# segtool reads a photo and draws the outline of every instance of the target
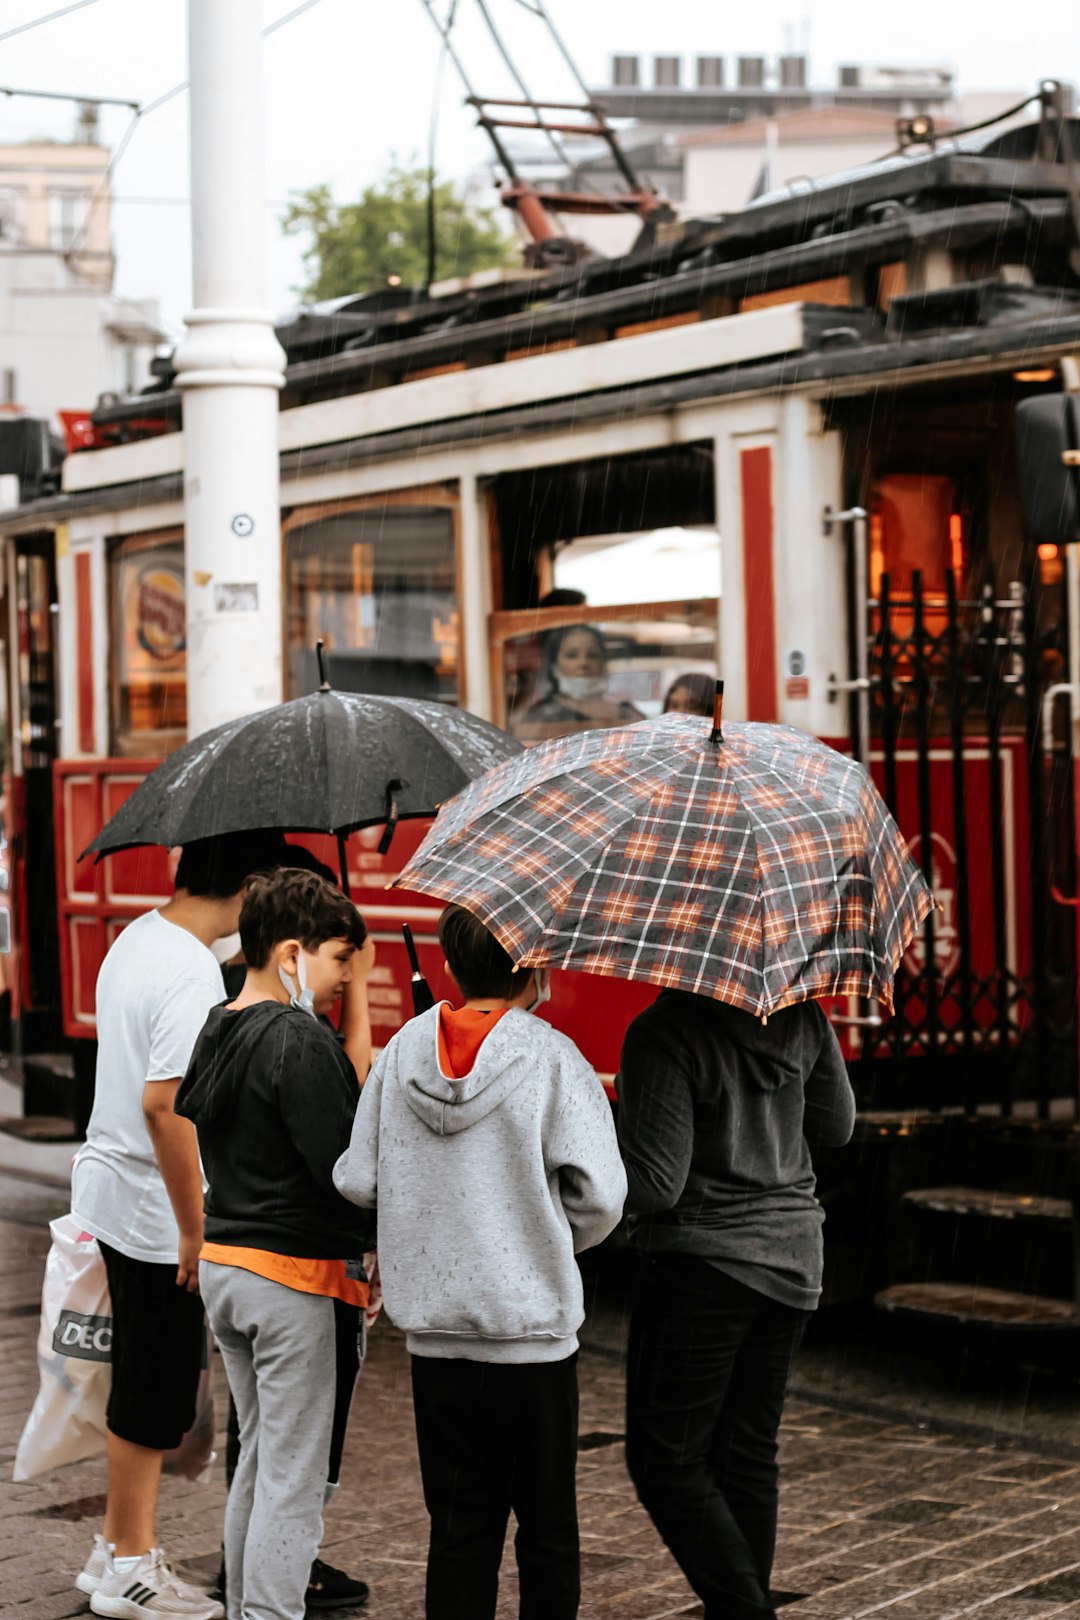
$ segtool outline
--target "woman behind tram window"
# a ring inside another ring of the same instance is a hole
[[[528,706],[520,722],[512,729],[524,740],[539,740],[571,731],[628,724],[645,718],[634,704],[608,696],[609,679],[606,643],[602,632],[592,625],[571,625],[548,632],[543,645],[543,658],[538,685],[540,695]]]
[[[712,676],[698,672],[687,672],[676,679],[669,689],[663,703],[663,713],[681,713],[711,718],[713,714],[716,683]]]

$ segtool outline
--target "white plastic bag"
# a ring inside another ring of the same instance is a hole
[[[105,1444],[105,1412],[110,1386],[111,1312],[105,1266],[96,1241],[84,1233],[70,1214],[50,1222],[52,1244],[46,1262],[37,1350],[40,1379],[39,1392],[20,1439],[12,1479],[21,1482],[62,1464],[78,1461],[102,1451]]]
[[[213,1464],[217,1455],[214,1449],[216,1421],[209,1366],[209,1358],[213,1340],[207,1328],[204,1336],[205,1362],[201,1372],[197,1391],[195,1416],[192,1425],[177,1448],[164,1454],[163,1470],[201,1484],[209,1483]]]
[[[106,1408],[110,1391],[112,1322],[107,1275],[98,1244],[69,1214],[49,1223],[53,1241],[46,1262],[38,1343],[39,1392],[19,1442],[12,1477],[16,1483],[66,1464],[83,1460],[104,1450],[106,1442]],[[213,1447],[215,1426],[209,1367],[209,1336],[199,1382],[194,1423],[176,1449],[165,1454],[164,1468],[188,1479],[207,1482],[215,1455]]]

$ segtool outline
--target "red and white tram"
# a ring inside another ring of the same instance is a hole
[[[1060,1146],[1074,1123],[1077,1088],[1074,715],[1080,715],[1080,588],[1074,550],[1032,543],[1022,520],[1016,403],[1077,385],[1080,354],[1080,128],[1049,89],[1038,122],[771,196],[724,220],[650,223],[629,258],[534,272],[442,296],[389,293],[299,315],[280,333],[290,360],[281,408],[283,647],[288,697],[313,688],[315,639],[326,640],[334,685],[456,702],[526,734],[553,631],[584,624],[601,632],[611,705],[654,715],[680,673],[722,673],[731,716],[789,722],[869,759],[943,905],[908,963],[897,1019],[882,1026],[867,1007],[837,1006],[866,1114],[864,1162],[879,1139],[918,1158],[913,1122],[925,1115],[1030,1132]],[[98,409],[88,447],[64,462],[62,490],[3,511],[8,742],[6,788],[13,1013],[25,1050],[92,1038],[94,975],[111,937],[166,888],[164,853],[134,850],[94,866],[75,857],[131,788],[186,732],[180,397],[166,374],[155,391]],[[410,1006],[400,923],[409,921],[432,979],[439,977],[432,903],[385,889],[424,829],[403,824],[384,859],[367,833],[350,839],[351,882],[380,944],[372,997],[377,1035],[393,1032]],[[614,1070],[623,1027],[652,990],[563,974],[551,1009],[603,1073]]]

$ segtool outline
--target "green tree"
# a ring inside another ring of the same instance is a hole
[[[308,278],[300,293],[311,301],[371,291],[389,284],[424,285],[428,272],[428,171],[423,168],[406,169],[394,163],[379,183],[366,187],[357,203],[337,204],[324,183],[295,194],[282,221],[286,234],[305,234],[311,239],[303,255]],[[457,195],[451,182],[437,180],[434,189],[436,228],[436,278],[443,279],[512,264],[517,258],[517,242],[503,227],[495,211],[471,207]]]

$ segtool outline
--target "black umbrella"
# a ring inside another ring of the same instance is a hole
[[[225,724],[198,736],[169,756],[133,793],[83,853],[103,855],[146,843],[169,847],[224,833],[272,829],[337,835],[345,882],[344,838],[360,827],[386,823],[380,851],[385,853],[398,820],[428,816],[473,779],[522,750],[522,744],[497,727],[465,711],[428,701],[332,691],[325,680],[319,692]]]

